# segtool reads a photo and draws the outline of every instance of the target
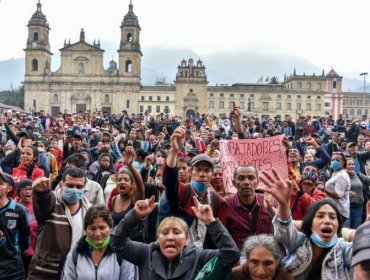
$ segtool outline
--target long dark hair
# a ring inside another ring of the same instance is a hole
[[[328,204],[329,205],[335,210],[337,216],[338,224],[338,228],[337,233],[338,235],[341,231],[343,224],[342,218],[340,213],[335,203],[332,199],[328,198],[314,202],[307,210],[306,210],[301,228],[301,230],[305,235],[309,237],[312,233],[312,223],[317,211],[324,205]]]

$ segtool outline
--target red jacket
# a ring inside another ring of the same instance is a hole
[[[302,220],[305,213],[305,212],[310,205],[317,201],[325,198],[326,196],[324,192],[315,188],[309,193],[310,194],[304,193],[298,197],[297,192],[293,193],[292,194],[290,200],[290,206],[292,210],[292,216],[293,220]],[[295,204],[297,205],[292,209],[294,205]],[[298,201],[295,203],[296,199]]]
[[[50,149],[50,153],[54,155],[57,161],[58,169],[60,171],[62,167],[63,161],[63,152],[60,148],[56,146],[56,147]]]
[[[44,172],[42,169],[35,165],[31,176],[30,178],[27,177],[27,170],[20,164],[19,166],[13,169],[13,171],[12,175],[14,179],[15,185],[9,194],[9,196],[15,199],[17,195],[16,191],[18,182],[25,179],[30,179],[30,180],[34,181],[39,178],[44,177]]]

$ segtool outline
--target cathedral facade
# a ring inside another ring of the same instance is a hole
[[[129,4],[128,11],[123,19],[120,27],[121,35],[118,52],[119,62],[111,61],[108,68],[104,69],[103,60],[104,51],[99,42],[88,43],[85,39],[85,31],[81,29],[79,41],[73,43],[65,41],[61,50],[61,65],[57,71],[51,72],[52,56],[49,39],[50,28],[39,1],[36,10],[28,23],[28,36],[25,50],[25,111],[43,111],[54,115],[60,112],[72,113],[90,111],[99,111],[111,113],[118,113],[124,110],[133,113],[149,111],[153,114],[166,113],[184,117],[198,113],[228,114],[236,103],[246,114],[272,117],[276,115],[290,114],[294,119],[304,115],[322,116],[327,113],[335,117],[342,111],[342,92],[341,88],[342,78],[332,69],[328,74],[298,75],[294,71],[293,75],[285,76],[283,82],[278,84],[244,83],[210,86],[207,81],[206,68],[201,60],[184,59],[179,63],[174,84],[158,83],[152,86],[141,85],[141,62],[140,27],[138,19],[134,13],[132,3]]]

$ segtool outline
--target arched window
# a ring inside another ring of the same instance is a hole
[[[105,96],[105,103],[108,104],[109,102],[109,96],[107,93]]]
[[[80,62],[78,66],[78,73],[80,74],[84,74],[85,72],[84,67],[85,69],[84,63]]]
[[[53,99],[53,103],[58,103],[58,95],[56,94],[54,94]]]
[[[333,81],[333,88],[334,90],[337,86],[337,82],[335,81]]]
[[[37,32],[34,32],[33,35],[33,41],[38,41],[39,37]]]
[[[132,42],[133,41],[133,37],[131,33],[128,33],[127,36],[127,42]]]
[[[357,109],[357,115],[361,115],[362,114],[361,109]]]
[[[350,109],[350,115],[354,115],[354,109]]]
[[[32,62],[32,71],[38,71],[38,60],[37,59],[33,59]]]
[[[343,109],[343,115],[347,115],[348,114],[348,110],[347,109]]]
[[[125,68],[125,72],[129,72],[129,73],[133,71],[133,66],[131,60],[127,60],[126,63]]]

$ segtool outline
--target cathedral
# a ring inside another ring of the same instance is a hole
[[[51,72],[52,56],[49,38],[50,27],[39,0],[35,11],[28,23],[28,36],[25,50],[25,111],[42,111],[55,115],[60,112],[71,113],[90,111],[95,112],[119,113],[124,110],[133,113],[149,111],[153,114],[165,113],[185,117],[199,113],[212,113],[216,115],[227,115],[236,103],[245,114],[263,117],[273,117],[277,115],[290,114],[294,120],[303,115],[322,116],[326,114],[335,117],[343,110],[342,106],[343,96],[341,85],[343,79],[332,69],[326,76],[324,71],[318,75],[297,75],[295,69],[293,74],[285,76],[283,82],[276,84],[250,83],[238,83],[231,85],[208,85],[205,65],[201,60],[185,59],[179,62],[174,83],[159,82],[151,86],[141,84],[141,59],[143,55],[140,43],[141,29],[131,1],[120,25],[121,38],[118,47],[118,63],[112,60],[106,70],[103,63],[104,52],[99,41],[90,43],[85,40],[85,31],[81,29],[79,41],[75,42],[66,41],[60,50],[61,62],[59,70]]]

